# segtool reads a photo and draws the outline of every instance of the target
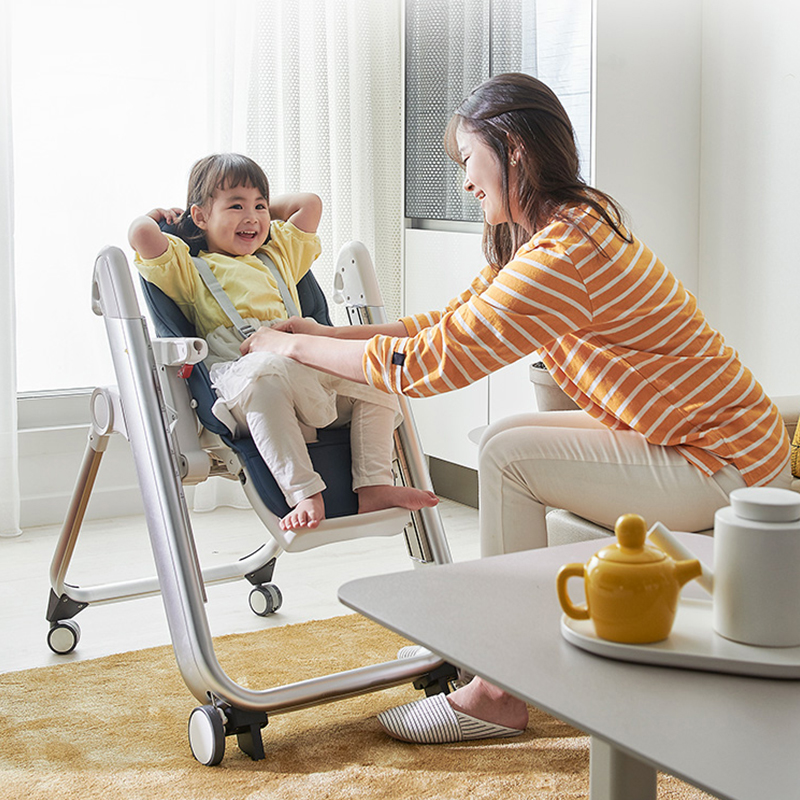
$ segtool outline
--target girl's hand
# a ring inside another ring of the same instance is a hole
[[[158,223],[164,220],[170,225],[174,224],[183,212],[183,209],[179,208],[171,208],[167,209],[163,208],[154,208],[146,215]]]
[[[286,320],[279,320],[272,325],[272,329],[275,330],[290,333],[299,333],[311,335],[325,335],[325,329],[329,327],[319,323],[313,318],[293,316]]]
[[[176,218],[176,212],[181,213],[180,209],[165,209],[157,208],[152,210],[145,215],[138,217],[132,222],[128,232],[128,237],[131,247],[143,258],[147,260],[158,258],[167,251],[169,244],[169,239],[160,229],[159,223],[162,219],[172,224]]]

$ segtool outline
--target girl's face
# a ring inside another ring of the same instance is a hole
[[[232,188],[216,189],[208,206],[193,206],[191,212],[196,225],[205,232],[209,252],[219,253],[231,256],[252,255],[264,244],[268,237],[271,220],[268,203],[259,190],[251,186],[238,186]]]
[[[464,190],[471,193],[480,201],[486,222],[492,225],[515,221],[513,191],[511,201],[511,220],[506,210],[506,197],[503,190],[501,165],[494,150],[477,135],[460,125],[456,133],[457,144],[464,164],[465,171]],[[513,175],[510,171],[509,181],[513,181]]]

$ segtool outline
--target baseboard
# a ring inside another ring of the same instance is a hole
[[[476,470],[434,457],[429,457],[429,471],[434,489],[437,495],[474,508],[478,508],[478,474]]]
[[[90,501],[84,517],[85,521],[130,516],[137,516],[143,514],[142,500],[138,485],[103,490],[96,487],[92,492]],[[57,494],[59,495],[29,496],[22,498],[21,507],[21,529],[25,530],[63,524],[72,495]]]
[[[87,445],[89,430],[89,399],[91,394],[88,390],[61,394],[55,393],[20,397],[18,445],[20,492],[20,526],[23,530],[45,526],[60,525],[65,519]],[[142,514],[142,500],[129,443],[121,436],[112,436],[103,456],[85,516],[86,520]]]

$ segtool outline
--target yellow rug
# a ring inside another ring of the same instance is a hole
[[[569,800],[588,797],[589,739],[563,723],[533,708],[529,730],[520,738],[440,746],[419,746],[395,741],[384,735],[374,716],[383,709],[421,696],[411,685],[272,717],[264,732],[265,760],[254,762],[237,748],[235,737],[228,737],[224,761],[217,767],[203,767],[192,758],[186,733],[189,713],[197,704],[182,682],[171,647],[159,647],[100,659],[0,675],[0,797],[4,800],[70,799],[146,800],[373,800],[405,798]],[[391,659],[404,641],[357,615],[216,638],[216,653],[223,668],[236,683],[260,689]],[[667,775],[659,776],[659,800],[700,800],[705,794]]]

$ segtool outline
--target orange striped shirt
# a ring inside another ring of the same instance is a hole
[[[442,311],[403,318],[409,338],[375,336],[366,346],[363,367],[368,382],[386,391],[420,398],[461,388],[519,359],[537,352],[561,388],[584,410],[613,429],[634,429],[653,444],[675,447],[691,463],[708,476],[731,463],[739,470],[748,485],[762,485],[777,477],[789,459],[790,442],[778,410],[732,348],[708,325],[694,298],[645,245],[633,236],[630,245],[586,209],[572,212],[583,227],[557,220],[538,233],[499,272],[485,266],[469,288]]]

